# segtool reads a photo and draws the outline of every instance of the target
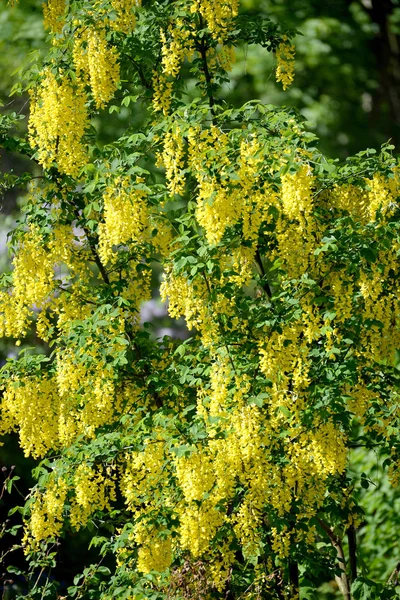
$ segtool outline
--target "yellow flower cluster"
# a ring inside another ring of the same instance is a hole
[[[104,222],[99,224],[99,255],[104,265],[113,260],[113,246],[130,243],[140,244],[149,239],[149,213],[146,201],[147,192],[134,186],[128,177],[116,177],[108,186],[103,194],[104,204]],[[136,185],[140,184],[143,180],[137,179]]]
[[[75,277],[78,272],[83,282],[82,263],[74,257],[74,246],[72,230],[70,226],[57,226],[45,239],[36,225],[31,225],[20,240],[13,261],[14,270],[12,274],[11,289],[7,291],[0,291],[0,336],[25,337],[32,313],[37,313],[37,333],[42,340],[48,341],[48,333],[51,327],[47,312],[51,311],[59,316],[58,324],[62,326],[63,319],[60,314],[66,299],[63,295],[56,297],[57,288],[56,279],[62,264],[71,270],[71,277]],[[70,314],[74,303],[73,298],[68,310]],[[80,301],[80,313],[84,309]],[[34,194],[30,200],[35,201]]]
[[[58,354],[56,362],[57,370],[55,377],[51,378],[41,374],[37,378],[33,376],[12,380],[6,386],[0,407],[2,415],[2,429],[7,432],[18,428],[21,446],[26,456],[43,457],[49,450],[68,446],[80,435],[92,437],[98,427],[113,421],[118,413],[118,409],[112,373],[107,373],[105,369],[104,357],[100,356],[98,350],[92,347],[86,351],[99,361],[97,367],[89,368],[73,359],[71,351]],[[116,345],[110,352],[115,352],[116,357],[121,350],[121,346]]]
[[[114,372],[107,361],[110,357],[118,358],[125,349],[123,341],[125,321],[122,315],[118,320],[115,316],[109,319],[106,336],[110,343],[106,344],[94,336],[87,338],[86,345],[77,347],[72,343],[66,348],[59,348],[56,353],[55,365],[56,369],[55,375],[51,377],[41,373],[36,376],[29,376],[12,379],[6,385],[0,407],[2,415],[2,429],[4,433],[18,428],[20,442],[25,454],[43,458],[49,450],[70,445],[78,436],[93,437],[97,428],[111,422],[118,416],[123,405],[117,397],[114,380]],[[88,308],[70,306],[65,296],[63,304],[56,301],[55,311],[60,310],[59,325],[64,334],[69,335],[73,329],[73,321],[68,318],[87,317]],[[38,318],[42,320],[39,325],[45,330],[50,326],[47,316],[42,313]],[[61,310],[64,305],[68,306],[65,313]],[[103,318],[103,325],[108,318]]]
[[[300,165],[295,173],[288,173],[282,177],[282,183],[279,206],[281,210],[281,215],[276,225],[275,235],[277,243],[276,248],[272,254],[272,260],[279,260],[283,268],[287,273],[288,279],[297,278],[309,270],[313,271],[315,261],[314,251],[318,245],[319,239],[318,227],[312,215],[313,201],[312,190],[314,183],[314,178],[309,165]]]
[[[31,513],[25,524],[24,542],[27,548],[50,537],[57,537],[61,532],[65,516],[68,512],[72,527],[77,530],[86,525],[90,517],[98,510],[105,510],[111,508],[110,502],[116,501],[115,484],[115,476],[111,467],[103,468],[104,467],[95,468],[84,462],[67,472],[63,477],[56,478],[55,472],[50,475],[45,485],[45,491],[39,490],[35,492]],[[71,497],[68,507],[66,502],[68,493]]]
[[[256,497],[250,493],[245,498],[240,507],[235,515],[235,523],[233,527],[235,534],[241,545],[243,554],[245,558],[253,556],[257,556],[260,552],[261,546],[260,532],[263,521],[262,514],[262,502],[260,497]]]
[[[351,317],[354,309],[353,305],[354,285],[351,281],[346,281],[345,274],[342,272],[330,272],[326,278],[326,282],[329,284],[331,293],[334,299],[334,309],[336,313],[335,323],[343,323]]]
[[[64,507],[68,491],[68,487],[66,482],[61,476],[57,479],[54,477],[50,477],[46,484],[46,490],[42,493],[37,491],[34,495],[34,502],[25,532],[25,542],[29,542],[29,537],[33,538],[33,542],[39,542],[50,537],[57,537],[60,533],[62,528],[64,517]]]
[[[265,376],[273,383],[273,389],[278,390],[282,389],[285,390],[289,387],[289,379],[293,387],[293,392],[297,393],[302,391],[309,386],[307,355],[309,349],[307,340],[302,339],[302,330],[297,323],[296,325],[286,326],[282,333],[274,331],[270,333],[267,340],[261,342],[260,353],[260,367]],[[290,394],[287,399],[290,400]]]
[[[218,61],[220,68],[227,72],[231,71],[233,65],[236,59],[235,54],[235,50],[234,46],[230,45],[223,45],[219,50],[217,55]]]
[[[208,130],[201,130],[195,126],[188,130],[188,164],[197,180],[198,186],[196,217],[199,223],[205,230],[205,234],[208,242],[213,245],[221,243],[224,234],[227,229],[242,221],[244,238],[248,240],[255,241],[258,237],[260,226],[269,219],[268,214],[268,207],[276,203],[276,198],[269,185],[260,183],[259,167],[263,160],[261,145],[256,138],[241,141],[237,170],[232,178],[226,174],[227,169],[232,166],[227,156],[227,150],[229,142],[227,135],[213,126]],[[213,175],[212,170],[216,161],[220,166],[218,174]]]
[[[254,261],[256,252],[256,248],[242,245],[236,248],[232,248],[230,253],[226,252],[221,253],[220,262],[222,268],[222,272],[229,272],[227,279],[238,287],[249,286],[254,276]],[[222,281],[225,276],[223,274]]]
[[[314,181],[310,167],[307,165],[302,165],[294,174],[288,173],[282,177],[281,199],[282,205],[282,211],[288,219],[301,219],[309,216],[312,210],[312,189]]]
[[[153,94],[152,105],[155,112],[162,112],[164,116],[167,116],[171,105],[173,89],[173,81],[168,80],[167,76],[163,73],[160,73],[155,70],[153,72],[152,84],[153,86]]]
[[[166,170],[166,176],[167,186],[171,194],[183,195],[185,190],[184,155],[185,157],[185,143],[181,132],[178,127],[173,127],[171,130],[166,132],[164,138],[164,142],[162,155],[160,158]]]
[[[69,333],[71,325],[75,320],[82,320],[90,316],[90,304],[85,302],[85,299],[90,297],[89,291],[87,287],[87,277],[91,275],[89,268],[85,269],[71,269],[71,280],[75,276],[79,276],[80,280],[79,283],[73,282],[65,294],[61,294],[52,301],[50,308],[57,319],[57,326],[61,332]],[[41,315],[39,315],[37,326],[40,325],[44,334],[47,335],[45,328],[46,323],[41,324]]]
[[[140,310],[144,302],[151,299],[152,292],[151,279],[152,275],[151,270],[141,271],[142,266],[141,262],[131,261],[129,269],[122,269],[118,272],[110,273],[109,278],[111,282],[125,280],[126,284],[121,291],[121,297],[128,301],[129,305],[129,313],[126,314],[126,320],[130,326],[137,328],[140,323]]]
[[[218,40],[221,44],[229,33],[229,29],[232,24],[233,20],[238,14],[239,0],[233,0],[229,1],[225,0],[192,0],[191,12],[195,13],[199,13],[206,23],[214,39]]]
[[[25,456],[42,457],[50,450],[59,447],[58,428],[58,421],[60,410],[60,401],[52,379],[41,374],[37,376],[27,376],[19,380],[13,379],[8,382],[4,390],[0,406],[2,422],[2,427],[6,426],[4,433],[18,428],[20,444]]]
[[[220,184],[217,178],[213,179],[215,180],[202,182],[198,196],[198,207],[196,211],[196,218],[200,225],[205,228],[207,240],[209,244],[216,245],[220,243],[224,234],[226,229],[234,225],[238,222],[240,213],[238,209],[241,198],[239,191]]]
[[[92,94],[97,108],[104,108],[113,96],[119,85],[120,77],[119,57],[116,48],[107,42],[105,29],[100,28],[81,29],[76,35],[73,53],[74,64],[78,76],[89,82]]]
[[[42,238],[37,228],[33,227],[26,232],[13,260],[14,270],[12,276],[13,289],[9,292],[0,291],[0,336],[23,337],[26,333],[29,321],[29,316],[34,307],[38,309],[43,307],[54,288],[54,262],[55,256],[47,251]]]
[[[364,418],[371,403],[375,400],[375,403],[377,406],[378,402],[377,394],[363,385],[358,384],[353,387],[347,390],[348,396],[347,405],[350,411],[360,418],[361,423],[364,424]]]
[[[56,163],[59,171],[74,177],[78,176],[80,169],[87,161],[87,148],[83,141],[83,137],[88,124],[88,117],[86,105],[87,97],[81,85],[75,85],[63,74],[58,78],[49,70],[45,70],[42,82],[38,90],[31,92],[31,106],[29,124],[29,140],[32,147],[37,149],[38,160],[46,170]]]
[[[284,527],[279,531],[276,526],[271,528],[271,537],[272,539],[271,546],[274,552],[281,558],[286,558],[289,556],[290,544],[290,539],[291,535],[286,526],[282,526]]]
[[[89,437],[93,437],[97,428],[113,421],[115,414],[115,391],[112,375],[104,372],[104,361],[99,356],[98,348],[92,347],[86,351],[94,358],[99,360],[97,367],[89,368],[73,359],[72,352],[62,352],[57,357],[57,371],[56,375],[57,389],[60,397],[61,409],[58,434],[61,446],[68,446],[80,434]]]
[[[294,77],[294,59],[295,51],[294,47],[286,40],[280,43],[276,51],[277,66],[276,71],[276,81],[281,82],[284,90],[285,90],[290,86],[293,81]]]
[[[174,241],[175,233],[171,224],[162,214],[156,215],[152,215],[151,222],[154,233],[153,237],[151,241],[155,251],[155,253],[161,255],[165,260],[169,257],[171,252],[175,249],[177,245]]]
[[[153,71],[153,108],[155,112],[162,112],[165,116],[169,113],[171,104],[174,81],[178,76],[185,59],[191,60],[195,53],[195,24],[186,22],[179,17],[165,30],[160,30],[161,52],[161,69]],[[238,13],[239,0],[228,2],[224,0],[213,1],[205,0],[192,0],[191,7],[191,12],[203,19],[213,38],[222,46],[218,49],[208,48],[206,55],[208,70],[212,74],[217,66],[228,71],[234,61],[234,48],[230,45],[225,46],[223,42],[227,37],[234,22],[234,18]],[[205,75],[199,77],[201,81],[205,82]]]
[[[364,224],[375,221],[379,210],[383,216],[397,207],[397,199],[400,188],[400,182],[398,172],[394,170],[392,178],[386,178],[381,174],[376,173],[371,179],[365,179],[366,188],[350,184],[336,185],[326,196],[326,201],[328,206],[333,206],[341,210],[346,211],[354,218]]]
[[[170,532],[155,527],[152,521],[152,516],[162,500],[163,506],[171,505],[168,493],[168,484],[170,476],[170,467],[166,456],[165,441],[161,439],[155,439],[146,444],[143,451],[127,453],[124,459],[124,463],[121,467],[120,488],[128,508],[134,515],[133,533],[132,538],[138,546],[138,556],[137,569],[146,574],[152,571],[162,572],[169,567],[172,561],[172,542]]]
[[[129,510],[135,513],[139,510],[142,502],[142,495],[147,493],[150,489],[154,499],[160,496],[163,481],[168,475],[168,469],[165,468],[165,445],[162,440],[157,440],[153,443],[147,444],[142,452],[132,452],[125,457],[126,461],[120,481],[120,487]]]
[[[110,502],[116,501],[116,496],[114,476],[110,468],[107,471],[102,468],[94,468],[85,462],[77,465],[73,479],[73,488],[76,496],[71,500],[70,517],[71,525],[77,530],[86,525],[89,519],[95,511],[100,510],[111,509]]]
[[[137,567],[139,571],[145,574],[155,571],[160,573],[169,567],[172,561],[172,543],[170,534],[161,530],[157,530],[144,521],[139,521],[134,527],[134,539],[139,546],[138,555]]]
[[[193,52],[193,41],[191,38],[190,30],[186,29],[181,19],[177,19],[174,23],[174,27],[170,26],[168,29],[168,40],[166,34],[162,29],[160,32],[160,36],[162,44],[161,48],[162,58],[162,70],[165,76],[170,76],[174,78],[178,76],[181,66],[185,58],[189,58]]]
[[[165,115],[168,115],[172,99],[174,81],[179,74],[180,70],[185,58],[191,59],[194,50],[194,46],[192,32],[183,21],[181,18],[177,18],[166,30],[160,29],[161,53],[161,70],[153,70],[153,97],[152,104],[155,112],[161,112]]]
[[[188,329],[197,329],[200,333],[204,345],[210,348],[219,345],[221,338],[220,316],[234,316],[235,298],[228,298],[221,294],[217,294],[214,303],[208,300],[209,293],[206,280],[199,276],[191,283],[183,276],[177,276],[170,272],[167,266],[160,288],[160,296],[163,301],[168,301],[168,311],[171,317],[176,318],[184,316]],[[237,319],[232,319],[232,327],[237,327],[244,331],[247,326],[247,322],[239,323]]]
[[[18,338],[23,337],[26,335],[29,325],[29,319],[31,312],[25,303],[17,302],[14,299],[11,292],[5,291],[0,291],[0,337],[13,337]]]
[[[335,185],[325,197],[327,206],[335,207],[343,211],[346,211],[358,220],[364,220],[365,208],[368,204],[368,195],[367,191],[358,186],[350,184],[343,184],[341,185]]]
[[[206,318],[206,308],[201,300],[201,298],[206,296],[206,286],[205,282],[198,281],[196,286],[189,284],[187,278],[180,276],[176,276],[167,269],[164,275],[160,288],[160,296],[163,301],[168,301],[168,312],[172,318],[178,318],[182,315],[185,315],[187,324],[190,329],[199,327]]]
[[[179,530],[181,547],[190,551],[193,557],[197,558],[209,550],[210,544],[220,526],[221,527],[225,520],[224,513],[216,508],[213,498],[204,500],[200,503],[182,503],[177,507],[177,511],[180,521]]]
[[[312,461],[316,472],[322,476],[334,475],[343,473],[346,467],[347,459],[347,449],[345,436],[336,424],[329,420],[317,423],[315,431],[308,433],[309,438],[307,451],[310,461]]]
[[[116,404],[114,378],[114,372],[109,363],[110,358],[120,356],[126,347],[123,341],[125,326],[125,320],[122,314],[111,316],[103,314],[101,333],[103,337],[97,337],[94,332],[85,339],[85,345],[79,345],[71,343],[67,349],[60,348],[56,357],[56,379],[58,392],[63,406],[62,417],[60,424],[60,439],[62,444],[68,445],[77,435],[82,434],[89,437],[93,436],[97,427],[113,421],[116,415]]]
[[[14,268],[13,275],[14,297],[17,303],[24,303],[31,308],[35,304],[40,307],[53,289],[54,269],[54,261],[53,257],[44,246],[42,237],[37,229],[33,227],[24,236],[22,244],[13,260]]]
[[[362,339],[361,352],[368,358],[378,362],[385,359],[391,362],[395,359],[395,353],[400,341],[400,335],[398,317],[400,305],[398,294],[395,286],[384,291],[383,287],[385,281],[384,274],[377,270],[373,274],[361,272],[358,282],[358,288],[363,300],[363,313],[364,319],[369,319],[381,323],[379,327],[375,324],[362,330]],[[389,251],[379,253],[380,264],[384,265],[389,262],[389,269],[391,264]],[[394,272],[398,274],[398,266],[393,265]]]
[[[375,220],[377,211],[379,210],[384,214],[393,207],[396,207],[396,199],[400,189],[398,177],[396,177],[390,181],[386,181],[382,174],[375,174],[372,179],[366,180],[369,187],[367,213],[371,222]]]
[[[201,501],[205,495],[209,492],[214,484],[214,477],[211,458],[199,448],[188,457],[184,457],[176,459],[175,463],[177,479],[182,490],[186,502]]]
[[[235,559],[235,552],[231,546],[231,540],[228,536],[228,540],[220,541],[218,545],[218,552],[215,548],[211,554],[211,558],[207,566],[207,571],[208,578],[218,592],[222,593],[226,587],[226,583],[229,577],[231,571],[231,567]]]
[[[133,11],[137,7],[141,6],[141,0],[111,0],[111,6],[116,14],[116,19],[110,19],[110,26],[117,31],[128,34],[135,28],[136,22],[136,17]]]
[[[43,6],[44,25],[46,29],[50,29],[54,33],[61,33],[64,23],[63,18],[65,11],[66,6],[65,4],[65,0],[48,0]]]

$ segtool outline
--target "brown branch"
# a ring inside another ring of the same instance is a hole
[[[125,53],[122,53],[122,56],[126,57],[132,64],[135,68],[143,87],[148,90],[152,90],[152,88],[151,84],[147,81],[143,72],[141,69],[139,64],[129,55]]]
[[[355,527],[352,524],[347,530],[347,535],[349,551],[349,563],[352,582],[357,578],[357,543]]]
[[[108,276],[107,272],[103,265],[97,252],[94,245],[92,244],[88,234],[86,230],[86,228],[84,228],[84,230],[88,239],[89,243],[95,262],[104,281],[107,285],[110,285],[110,280]]]
[[[207,59],[207,48],[203,37],[197,45],[197,48],[200,54],[202,61],[204,74],[206,81],[206,85],[207,93],[209,100],[210,110],[213,122],[215,115],[215,101],[213,96],[211,87],[212,85],[212,78],[209,69]],[[200,27],[204,27],[203,18],[200,15]]]
[[[297,598],[299,591],[299,568],[297,562],[289,558],[288,568],[289,572],[289,578],[290,588],[291,594],[293,598]]]
[[[110,285],[110,280],[108,276],[107,272],[102,263],[96,249],[95,244],[93,237],[86,227],[82,223],[82,228],[85,234],[87,239],[95,262],[104,281],[108,285]],[[79,223],[82,218],[81,214],[79,213],[79,209],[75,206],[73,206],[73,209],[78,222]]]
[[[350,583],[348,577],[346,573],[346,563],[341,541],[335,534],[329,526],[320,519],[317,519],[321,527],[327,534],[331,542],[337,553],[338,563],[339,567],[341,570],[341,575],[339,576],[335,575],[335,579],[342,594],[345,600],[351,600],[350,589]]]
[[[396,586],[399,584],[400,578],[399,580],[400,570],[400,562],[398,562],[396,566],[392,572],[388,580],[388,584],[391,584]]]
[[[262,275],[263,281],[263,282],[262,286],[267,295],[270,300],[272,296],[272,291],[268,281],[266,279],[266,274],[262,260],[259,250],[257,249],[255,257],[256,261]]]

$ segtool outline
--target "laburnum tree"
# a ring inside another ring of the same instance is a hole
[[[9,236],[13,269],[0,280],[0,334],[23,349],[1,369],[1,433],[17,432],[24,455],[41,459],[23,511],[24,535],[22,543],[28,563],[23,597],[145,600],[268,599],[322,598],[321,583],[333,581],[330,598],[398,598],[398,570],[395,552],[386,557],[391,577],[370,577],[370,565],[362,560],[363,495],[371,481],[353,466],[357,450],[374,451],[393,486],[398,486],[400,459],[398,349],[400,345],[399,255],[400,251],[400,170],[390,145],[360,153],[342,165],[325,159],[295,111],[251,101],[240,107],[229,105],[229,75],[237,46],[258,44],[275,54],[276,80],[286,88],[294,77],[294,32],[269,20],[266,15],[248,16],[237,0],[50,0],[42,6],[50,43],[45,59],[28,70],[24,84],[31,97],[27,134],[17,127],[19,117],[5,112],[0,125],[2,147],[29,157],[38,168],[22,176],[4,174],[3,187],[28,185],[22,216]],[[64,588],[51,575],[64,537],[88,528],[98,558]],[[154,280],[173,320],[184,317],[189,331],[188,339],[157,338],[149,324],[141,322],[140,308],[154,293]],[[132,123],[118,139],[102,141],[100,124],[122,109],[130,111]],[[42,354],[23,346],[33,331],[47,351]],[[134,116],[144,114],[139,128]]]

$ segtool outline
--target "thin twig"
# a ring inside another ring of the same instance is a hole
[[[256,258],[256,262],[260,269],[262,275],[263,281],[262,286],[267,295],[270,300],[272,296],[272,291],[270,286],[269,283],[266,278],[266,274],[260,253],[258,249],[257,249],[255,257]]]

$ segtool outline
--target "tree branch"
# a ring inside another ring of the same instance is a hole
[[[266,279],[266,274],[262,260],[259,250],[257,249],[255,257],[257,265],[259,266],[262,276],[263,282],[262,286],[267,295],[270,300],[272,296],[272,291],[270,287],[269,283]]]
[[[331,542],[337,553],[338,563],[341,570],[341,575],[339,576],[335,575],[335,579],[342,594],[345,600],[351,600],[350,589],[350,583],[346,573],[346,563],[341,541],[334,533],[330,527],[319,518],[317,520],[321,527],[327,534]]]
[[[290,591],[293,598],[297,598],[299,591],[299,570],[298,563],[290,558],[289,559],[288,567],[289,573]]]
[[[203,37],[200,41],[197,45],[198,50],[202,59],[204,75],[206,80],[207,96],[208,94],[211,115],[213,120],[215,116],[215,101],[212,92],[212,78],[209,69],[207,59],[207,48]],[[200,18],[200,27],[204,28],[204,24],[201,15]]]
[[[102,263],[95,247],[95,242],[90,232],[82,223],[82,228],[85,234],[87,239],[95,262],[104,281],[108,285],[110,285],[110,280],[108,276],[107,272]],[[78,222],[81,221],[82,217],[79,213],[79,209],[74,205],[73,209]]]
[[[349,563],[352,582],[357,578],[357,554],[356,556],[357,546],[356,531],[352,524],[347,531],[347,535],[349,551]]]
[[[400,562],[398,562],[395,568],[392,572],[388,580],[388,584],[397,585],[399,584],[400,566]]]
[[[135,68],[141,82],[144,88],[148,90],[152,90],[152,87],[150,83],[146,80],[145,76],[138,63],[129,55],[123,52],[122,56],[126,57],[132,64]]]

